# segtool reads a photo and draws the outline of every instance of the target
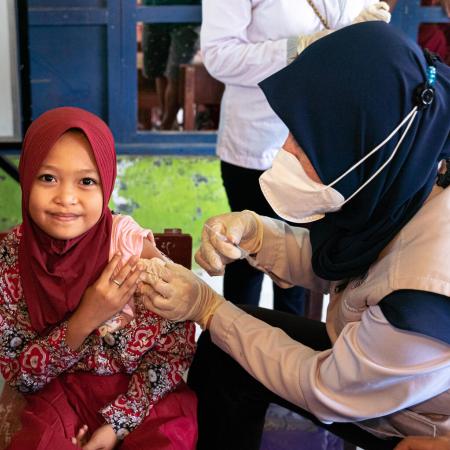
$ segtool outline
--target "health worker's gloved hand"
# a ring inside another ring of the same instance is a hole
[[[353,24],[369,21],[383,21],[389,23],[391,19],[390,7],[386,2],[380,1],[369,6],[361,11],[359,15],[354,19]]]
[[[240,212],[234,212],[216,216],[208,219],[203,228],[201,240],[201,245],[195,256],[195,261],[211,275],[221,275],[224,273],[225,265],[238,259],[241,259],[250,254],[257,253],[260,249],[262,244],[263,226],[261,219],[256,213],[248,210]]]
[[[177,321],[191,320],[197,322],[204,330],[209,324],[210,320],[219,306],[226,300],[218,294],[192,272],[179,264],[171,263],[164,263],[164,267],[158,270],[159,279],[155,280],[153,276],[144,271],[140,276],[143,283],[139,288],[139,293],[146,308],[169,320]]]
[[[390,8],[386,2],[382,1],[371,5],[361,11],[359,15],[353,20],[352,24],[368,21],[372,21],[381,20],[389,23],[391,19]],[[312,34],[299,36],[297,42],[297,53],[298,55],[307,47],[319,39],[335,31],[330,29],[325,29]]]
[[[303,50],[314,42],[323,37],[333,32],[334,30],[325,29],[308,35],[300,35],[297,42],[297,55],[299,55]]]

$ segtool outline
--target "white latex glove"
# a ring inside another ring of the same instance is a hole
[[[248,254],[252,254],[258,252],[261,247],[262,241],[263,226],[260,217],[252,211],[245,210],[241,212],[234,212],[216,216],[209,219],[205,224],[202,231],[201,245],[195,256],[195,261],[211,275],[220,275],[224,273],[225,265],[233,261],[245,257],[240,249],[235,245],[239,245]]]
[[[141,279],[143,283],[139,288],[139,292],[146,308],[167,319],[174,321],[178,321],[191,320],[197,322],[204,330],[209,324],[210,320],[219,306],[226,300],[218,294],[192,272],[179,264],[171,263],[163,263],[164,267],[160,266],[158,270],[159,278],[155,281],[154,274],[150,274],[146,272],[141,273]]]
[[[362,10],[352,23],[354,24],[367,21],[381,20],[389,23],[391,19],[390,8],[386,2],[382,1],[377,3],[373,4]],[[312,34],[299,36],[297,43],[297,53],[298,55],[307,47],[319,39],[335,31],[330,29],[325,29]]]
[[[354,19],[353,24],[369,21],[377,21],[379,20],[384,22],[389,23],[391,19],[390,7],[386,2],[380,1],[369,6],[361,11],[359,15]]]
[[[152,285],[158,281],[162,273],[165,269],[165,262],[158,257],[154,257],[150,259],[140,259],[138,263],[138,268],[143,271],[139,277],[141,281],[145,278],[146,282]],[[143,275],[145,272],[145,277]]]
[[[299,36],[297,43],[297,54],[299,55],[303,50],[314,42],[323,37],[333,32],[335,30],[326,29],[307,35],[303,35]]]

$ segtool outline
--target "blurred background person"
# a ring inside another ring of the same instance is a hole
[[[180,106],[178,87],[180,65],[191,63],[199,46],[199,25],[194,23],[160,23],[156,24],[144,24],[142,41],[143,57],[143,73],[155,87],[161,111],[159,120],[156,124],[156,128],[167,130],[177,129],[176,119]],[[199,5],[202,0],[143,0],[143,6],[192,5]]]

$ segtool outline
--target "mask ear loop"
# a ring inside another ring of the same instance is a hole
[[[341,206],[350,200],[356,195],[368,184],[389,164],[396,154],[400,146],[411,126],[418,112],[417,107],[414,107],[410,114],[408,116],[412,113],[411,117],[408,123],[406,128],[398,142],[391,155],[375,173],[367,180],[350,196],[343,202]]]
[[[335,180],[324,188],[324,189],[332,187],[342,179],[348,174],[367,160],[371,156],[375,153],[393,138],[398,132],[401,128],[406,122],[410,121],[405,131],[395,149],[393,153],[390,157],[376,173],[369,178],[352,196],[345,200],[343,204],[349,200],[355,195],[371,181],[385,166],[392,159],[405,136],[413,121],[417,112],[417,106],[415,106],[407,115],[397,127],[388,135],[384,141],[383,141],[358,162],[352,166],[345,172]]]
[[[425,82],[417,87],[414,92],[414,100],[419,110],[428,108],[432,104],[434,100],[435,95],[435,91],[434,87],[436,80],[436,71],[435,62],[440,59],[438,56],[430,52],[427,48],[423,51],[428,64],[426,71],[426,76],[427,78]]]
[[[434,100],[435,94],[434,86],[436,81],[436,72],[435,62],[441,59],[437,56],[425,48],[424,55],[428,64],[426,72],[427,76],[426,82],[418,86],[414,92],[414,101],[416,105],[412,109],[398,126],[391,133],[385,140],[376,147],[357,163],[351,167],[334,181],[325,187],[325,189],[333,186],[348,174],[376,152],[388,142],[409,119],[409,122],[405,130],[391,155],[381,167],[349,197],[340,205],[342,206],[356,195],[382,171],[386,166],[392,160],[411,126],[419,110],[428,108]]]

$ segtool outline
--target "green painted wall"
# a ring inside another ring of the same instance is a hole
[[[4,172],[0,168],[0,230],[5,230],[18,223],[21,221],[21,192],[18,183],[13,180]],[[11,158],[10,161],[17,165],[17,158]]]
[[[198,247],[202,224],[210,216],[228,211],[228,205],[221,179],[219,162],[217,158],[183,157],[118,157],[118,176],[116,186],[110,206],[113,210],[133,216],[138,223],[159,233],[165,228],[182,228],[183,232],[191,234],[193,238],[194,250]],[[5,229],[20,222],[20,190],[18,184],[0,170],[0,229]],[[12,159],[16,164],[18,159]]]

